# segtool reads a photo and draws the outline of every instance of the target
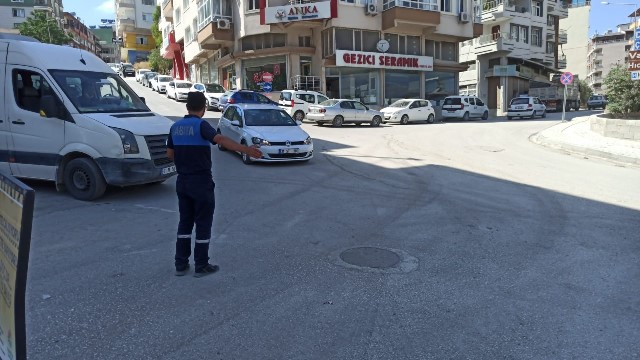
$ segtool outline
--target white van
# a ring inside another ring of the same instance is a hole
[[[92,200],[101,196],[108,185],[122,186],[161,182],[175,174],[175,166],[166,155],[166,142],[172,121],[151,112],[144,102],[107,64],[91,53],[74,48],[40,43],[36,41],[23,41],[24,37],[12,37],[7,34],[0,34],[0,131],[0,171],[19,177],[55,181],[58,190],[65,189],[74,197],[81,200]]]

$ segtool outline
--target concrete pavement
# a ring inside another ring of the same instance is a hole
[[[572,153],[595,157],[622,164],[640,165],[640,141],[627,140],[605,137],[597,133],[590,130],[589,116],[583,116],[575,119],[569,122],[561,122],[531,136],[530,140],[535,143],[555,149],[560,149]]]

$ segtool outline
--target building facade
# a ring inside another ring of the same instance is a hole
[[[102,47],[98,38],[81,20],[75,16],[75,13],[64,12],[63,27],[68,36],[72,36],[72,41],[69,45],[75,48],[79,48],[93,53],[100,57],[102,51]]]
[[[98,43],[100,44],[101,48],[100,58],[107,63],[114,63],[118,62],[117,45],[113,41],[116,37],[115,32],[112,25],[99,25],[97,26],[90,26],[91,30],[95,35],[98,39]]]
[[[589,32],[590,28],[589,24],[591,11],[591,2],[588,0],[574,0],[568,10],[569,17],[560,20],[560,30],[567,32],[567,43],[561,47],[561,54],[565,54],[567,66],[564,70],[578,75],[580,79],[585,79],[588,75],[587,63],[588,49],[590,41]]]
[[[220,0],[164,0],[163,16],[173,24],[162,30],[167,39],[167,54],[184,58],[190,80],[219,83],[228,89],[248,89],[276,93],[282,90],[295,88],[321,91],[331,97],[356,99],[373,107],[382,107],[402,98],[441,98],[458,92],[458,73],[466,69],[458,60],[458,44],[481,34],[482,26],[479,22],[479,10],[472,0],[382,0],[378,1],[356,0],[309,1],[305,0],[244,0],[240,1]],[[183,55],[175,55],[181,49]]]
[[[596,93],[602,94],[607,91],[603,83],[604,79],[612,68],[619,65],[626,66],[626,59],[631,46],[630,41],[632,41],[634,36],[633,31],[632,24],[619,25],[617,31],[608,30],[605,34],[593,36],[588,46],[587,65],[588,72],[587,81],[592,90]]]
[[[468,70],[460,74],[460,92],[475,95],[486,102],[492,114],[505,115],[510,100],[518,95],[527,94],[530,88],[550,84],[551,75],[566,67],[566,60],[562,55],[561,46],[568,41],[567,32],[560,29],[559,20],[568,17],[569,3],[559,0],[490,0],[482,4],[481,15],[484,35],[472,40],[463,42],[460,47],[460,62],[468,66]]]
[[[134,63],[148,60],[149,53],[156,46],[150,30],[153,23],[153,14],[156,8],[155,0],[115,0],[116,10],[116,37],[122,40],[119,51],[121,61],[124,62]]]
[[[9,32],[18,33],[17,26],[26,20],[31,15],[33,11],[43,11],[48,13],[52,18],[56,20],[59,26],[62,27],[62,23],[64,8],[63,10],[62,0],[0,0],[0,32]]]

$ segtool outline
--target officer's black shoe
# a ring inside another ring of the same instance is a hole
[[[186,266],[178,268],[176,268],[175,276],[182,276],[186,275],[189,271],[190,267],[191,266],[187,265]]]
[[[218,271],[220,266],[216,265],[207,264],[207,265],[201,268],[196,269],[194,275],[194,277],[199,278],[212,274]]]

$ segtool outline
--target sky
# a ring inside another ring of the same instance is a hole
[[[589,34],[590,36],[596,33],[605,33],[608,29],[615,30],[619,24],[624,23],[629,21],[628,15],[633,12],[634,8],[640,8],[640,0],[624,0],[618,1],[614,0],[610,0],[611,5],[604,5],[598,0],[592,0],[591,16]],[[84,22],[86,26],[99,24],[101,19],[115,19],[114,0],[63,0],[64,9],[68,12],[75,12]],[[634,4],[637,2],[638,5],[621,5],[624,4]]]

